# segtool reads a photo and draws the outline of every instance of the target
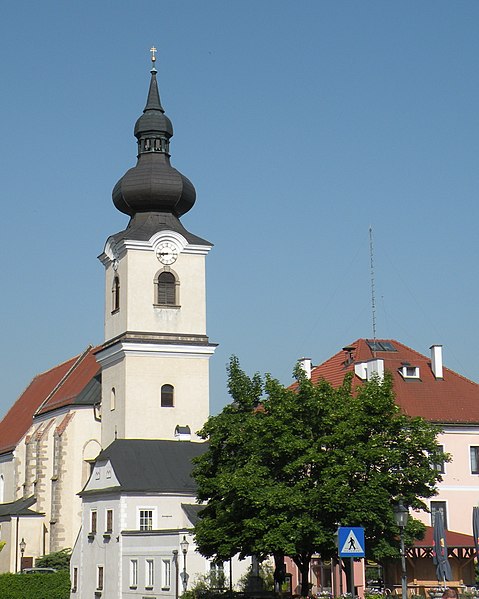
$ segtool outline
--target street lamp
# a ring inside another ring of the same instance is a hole
[[[188,580],[188,576],[186,568],[186,558],[188,550],[189,544],[186,538],[186,536],[183,536],[183,539],[180,544],[180,547],[183,554],[183,571],[181,576],[182,580],[183,588],[183,592],[186,592],[187,588]]]
[[[401,577],[402,599],[407,599],[407,583],[406,564],[405,553],[404,532],[408,518],[408,509],[404,505],[402,501],[400,501],[394,508],[394,513],[397,525],[400,529],[400,542],[401,564]]]
[[[21,555],[21,572],[23,573],[24,554],[26,546],[26,541],[25,543],[23,536],[22,539],[20,543],[19,544]]]

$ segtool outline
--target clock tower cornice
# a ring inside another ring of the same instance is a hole
[[[104,252],[98,257],[102,264],[107,266],[112,262],[119,259],[125,255],[128,250],[134,250],[152,252],[156,252],[159,245],[165,242],[169,242],[175,244],[179,253],[186,254],[202,255],[206,257],[213,245],[191,244],[180,234],[174,231],[165,230],[157,233],[148,240],[121,239],[116,241],[114,236],[110,237],[106,242]]]

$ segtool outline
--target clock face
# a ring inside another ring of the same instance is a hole
[[[173,264],[176,260],[178,256],[178,251],[175,245],[172,242],[166,241],[159,244],[156,250],[156,255],[159,261],[165,265],[169,265]]]

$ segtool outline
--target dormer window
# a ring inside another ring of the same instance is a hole
[[[410,365],[409,363],[403,363],[399,370],[399,372],[405,380],[406,379],[419,379],[420,376],[419,367]]]
[[[175,428],[175,437],[177,440],[184,441],[190,441],[191,439],[191,430],[189,426],[188,425],[184,426],[177,425]]]

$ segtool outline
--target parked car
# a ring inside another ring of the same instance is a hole
[[[45,574],[54,573],[58,571],[54,568],[44,567],[39,567],[37,568],[34,567],[30,568],[24,568],[22,572],[24,574]]]

